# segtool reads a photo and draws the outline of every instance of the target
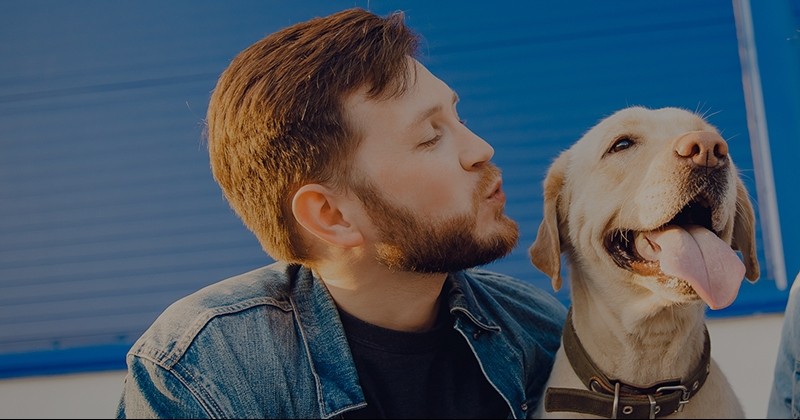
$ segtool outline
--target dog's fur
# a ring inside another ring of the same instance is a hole
[[[571,147],[560,154],[550,167],[544,182],[544,213],[537,237],[529,249],[532,263],[551,278],[554,290],[561,288],[561,254],[565,254],[571,290],[571,305],[574,328],[588,355],[607,376],[629,384],[653,384],[667,379],[684,377],[697,364],[703,349],[706,304],[687,282],[665,275],[657,264],[619,264],[607,244],[616,231],[657,231],[672,220],[686,205],[702,196],[703,205],[713,209],[704,225],[741,254],[746,278],[754,282],[760,275],[756,252],[753,209],[748,194],[727,151],[727,145],[716,129],[696,113],[676,108],[650,109],[630,106],[599,122]],[[744,418],[743,410],[728,381],[712,357],[710,373],[704,385],[681,412],[676,412],[668,418]],[[571,367],[562,347],[558,352],[548,386],[586,389]],[[717,149],[708,151],[717,154],[703,157],[687,157],[687,150],[675,151],[688,136],[706,139]],[[578,418],[580,414],[572,412],[546,412],[541,404],[536,415],[547,417]],[[709,157],[717,165],[697,164]],[[718,307],[728,306],[735,294]]]

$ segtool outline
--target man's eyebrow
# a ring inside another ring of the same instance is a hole
[[[421,113],[415,118],[410,127],[413,127],[419,125],[426,120],[436,113],[442,110],[441,104],[437,104],[427,109]],[[452,93],[452,104],[455,105],[459,100],[459,96],[454,90]]]

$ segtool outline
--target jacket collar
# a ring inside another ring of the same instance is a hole
[[[322,281],[314,276],[310,269],[298,265],[288,265],[288,278],[293,280],[292,290],[289,298],[292,302],[292,309],[298,321],[298,327],[313,373],[317,388],[319,409],[322,418],[329,418],[365,404],[365,399],[359,384],[358,376],[334,300]]]
[[[459,271],[449,275],[445,283],[443,293],[447,296],[446,300],[450,309],[450,312],[454,314],[458,312],[463,313],[466,319],[476,327],[486,332],[491,331],[499,332],[501,329],[487,314],[485,309],[478,302],[475,290],[473,290],[472,285],[467,279],[467,272],[463,271]]]

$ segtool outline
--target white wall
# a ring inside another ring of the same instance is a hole
[[[125,373],[120,370],[100,373],[52,376],[0,380],[0,418],[32,419],[53,418],[91,419],[113,418]],[[724,370],[743,403],[747,417],[753,419],[765,417],[783,315],[779,314],[710,320],[708,324],[712,342],[712,355]]]

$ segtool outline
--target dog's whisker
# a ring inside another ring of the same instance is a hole
[[[732,140],[740,136],[742,134],[740,133],[736,133],[730,136],[731,137],[726,137],[725,140],[730,143],[731,141]]]
[[[722,110],[719,110],[712,113],[709,113],[710,110],[705,112],[702,116],[702,118],[707,119],[712,117],[722,112]]]

